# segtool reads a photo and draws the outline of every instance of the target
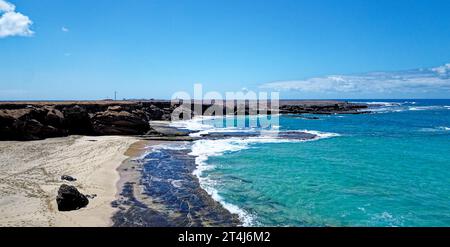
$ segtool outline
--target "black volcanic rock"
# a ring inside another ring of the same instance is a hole
[[[87,206],[89,202],[88,198],[84,195],[79,192],[74,186],[71,186],[64,184],[60,186],[56,199],[59,211],[68,211],[77,210],[79,209]]]
[[[71,176],[66,175],[62,175],[61,178],[61,180],[64,180],[72,182],[77,180],[77,179]]]
[[[47,124],[57,128],[62,127],[64,123],[64,114],[60,111],[56,109],[52,108],[48,108],[47,107],[48,111],[45,117],[45,121]]]
[[[164,114],[165,114],[164,110],[161,109],[153,105],[150,105],[152,106],[146,108],[145,111],[149,114],[149,118],[152,119],[161,119]]]
[[[86,109],[77,105],[70,107],[66,107],[62,109],[63,115],[64,115],[65,123],[67,129],[70,134],[92,134],[92,126],[91,124],[90,117]]]
[[[150,129],[148,120],[170,120],[172,112],[178,105],[172,105],[172,101],[134,101],[110,102],[95,101],[91,102],[10,102],[0,103],[0,140],[34,140],[71,135],[145,135]],[[285,101],[280,103],[280,109],[275,113],[301,114],[305,113],[314,114],[361,114],[369,112],[360,109],[366,109],[368,105],[336,101]],[[251,112],[246,107],[238,112],[238,108],[228,109],[223,105],[224,113],[231,112],[238,115]],[[205,112],[211,104],[203,104],[200,109]]]
[[[50,113],[49,109],[42,108],[30,107],[26,107],[21,109],[14,109],[0,110],[0,140],[36,140],[50,137],[65,136],[67,132],[63,129],[57,128],[50,124],[57,124],[56,118],[58,118],[57,114],[62,114],[56,112]],[[49,112],[50,115],[55,114],[55,118],[52,119],[52,121],[48,121]]]
[[[368,112],[366,111],[361,111],[362,109],[366,109],[369,107],[365,104],[360,104],[344,102],[338,102],[340,103],[328,104],[310,104],[312,103],[304,104],[284,104],[279,107],[280,113],[287,114],[363,114]]]
[[[93,129],[95,134],[102,135],[136,135],[143,134],[147,133],[150,128],[147,118],[143,112],[139,112],[135,111],[131,113],[126,111],[109,111],[97,113],[91,118]]]

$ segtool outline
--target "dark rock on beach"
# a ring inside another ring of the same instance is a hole
[[[64,184],[60,186],[56,199],[59,211],[68,211],[77,210],[79,209],[87,206],[89,202],[88,198],[84,195],[79,192],[74,186],[71,186]]]
[[[84,195],[89,199],[93,199],[97,197],[97,194],[93,194],[89,195]]]
[[[78,180],[77,179],[71,176],[66,175],[62,175],[61,178],[61,180],[65,180],[71,182]]]

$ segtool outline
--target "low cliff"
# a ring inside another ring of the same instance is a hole
[[[169,120],[173,108],[169,102],[162,101],[160,102],[61,102],[57,103],[47,102],[6,103],[0,104],[0,140],[34,140],[52,137],[57,137],[71,135],[139,135],[144,134],[150,130],[149,120]]]
[[[178,105],[172,105],[170,101],[82,101],[80,102],[6,102],[0,103],[0,140],[35,140],[53,137],[60,137],[70,135],[142,135],[151,132],[149,120],[170,120],[171,114]],[[345,113],[352,114],[361,113],[361,110],[368,106],[335,101],[281,101],[279,113],[287,113],[300,114],[305,113],[322,114]],[[223,114],[231,112],[235,114],[249,114],[248,104],[243,112],[236,107],[228,112],[223,106]],[[211,104],[202,104],[202,112],[206,111]]]

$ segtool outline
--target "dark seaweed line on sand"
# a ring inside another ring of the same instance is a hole
[[[138,226],[143,227],[173,227],[178,226],[185,227],[218,226],[238,226],[240,223],[237,215],[231,213],[227,210],[218,202],[214,201],[206,191],[201,188],[198,179],[192,174],[196,166],[194,157],[188,155],[188,150],[174,150],[162,149],[160,150],[154,150],[145,156],[139,169],[140,178],[136,181],[129,181],[125,183],[118,199],[112,203],[113,207],[117,207],[119,209],[112,218],[113,222],[113,226],[120,227]]]

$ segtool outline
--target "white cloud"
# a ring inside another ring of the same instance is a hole
[[[15,6],[12,4],[3,0],[0,0],[0,12],[11,12],[15,11]]]
[[[450,63],[446,64],[445,65],[430,69],[433,71],[441,75],[443,75],[450,76]]]
[[[11,36],[31,36],[34,32],[30,28],[33,22],[31,21],[29,17],[15,11],[15,6],[12,4],[3,0],[0,0],[0,38]]]
[[[65,32],[69,32],[70,31],[67,27],[63,27],[62,26],[61,31]]]
[[[261,88],[270,89],[281,91],[287,91],[294,90],[300,92],[310,93],[341,94],[360,94],[383,93],[393,93],[397,92],[406,93],[418,93],[450,91],[450,63],[442,66],[434,68],[392,72],[377,72],[354,75],[334,75],[310,78],[303,80],[279,81],[267,83],[260,86]]]

